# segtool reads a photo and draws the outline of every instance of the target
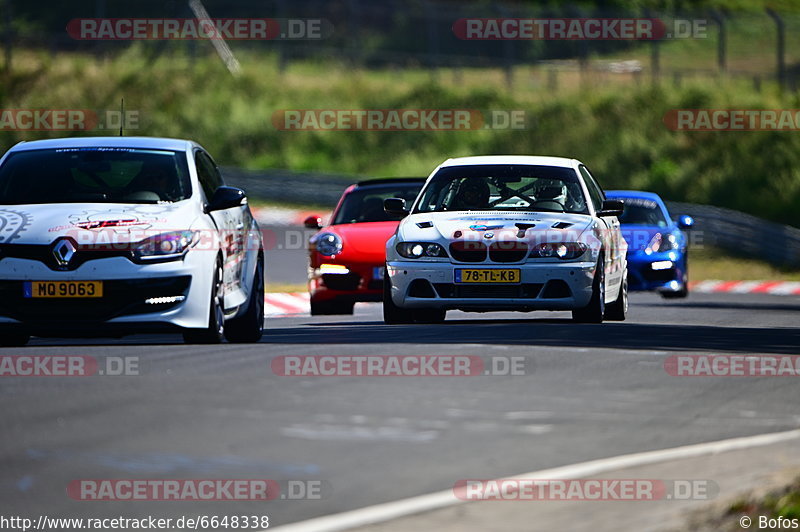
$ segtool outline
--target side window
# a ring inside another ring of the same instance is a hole
[[[591,201],[596,211],[601,209],[605,195],[597,182],[585,167],[582,164],[579,168],[587,187]]]
[[[195,152],[195,163],[200,183],[207,199],[210,199],[217,188],[223,184],[221,177],[218,170],[208,155],[201,151]]]

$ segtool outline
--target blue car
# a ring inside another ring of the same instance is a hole
[[[672,220],[664,203],[657,194],[647,192],[618,190],[606,192],[607,199],[619,199],[625,202],[623,214],[619,218],[623,235],[628,245],[627,259],[628,263],[628,282],[630,291],[657,291],[663,298],[685,298],[688,294],[687,234],[682,230],[693,226],[692,217],[685,215],[679,216],[677,222]]]

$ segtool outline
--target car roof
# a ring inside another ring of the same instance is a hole
[[[366,187],[375,186],[396,184],[400,183],[421,184],[425,183],[425,178],[419,177],[400,177],[398,178],[381,178],[366,180],[355,183],[355,187]]]
[[[561,157],[541,156],[498,155],[490,156],[472,156],[468,157],[452,158],[442,163],[441,167],[472,165],[493,165],[502,164],[535,165],[571,168],[580,163],[574,159]]]
[[[158,149],[177,151],[187,151],[193,147],[201,147],[197,143],[187,140],[169,138],[147,137],[130,137],[109,136],[105,137],[77,137],[41,140],[22,142],[15,145],[8,151],[23,151],[66,148],[87,148],[92,147]]]
[[[629,190],[610,190],[606,191],[606,197],[612,196],[624,198],[637,198],[646,199],[658,202],[663,203],[662,199],[658,194],[650,192],[643,191]]]

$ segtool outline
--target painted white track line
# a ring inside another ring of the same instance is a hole
[[[505,478],[518,480],[529,479],[578,479],[611,471],[679,459],[691,458],[768,445],[800,438],[800,429],[790,431],[738,438],[618,456],[532,472]],[[315,518],[269,529],[284,532],[330,532],[347,530],[441,508],[468,503],[454,496],[452,489],[376,505],[323,517]]]

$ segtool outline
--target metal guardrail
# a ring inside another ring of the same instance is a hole
[[[742,212],[714,206],[674,202],[666,202],[673,217],[686,213],[694,218],[695,224],[692,230],[695,234],[694,242],[725,249],[737,254],[756,257],[776,265],[800,267],[800,229],[768,221]],[[345,188],[360,179],[354,176],[302,173],[279,170],[251,171],[226,166],[222,171],[228,183],[242,188],[254,197],[271,201],[334,207]]]
[[[672,202],[666,202],[671,215],[675,217],[686,213],[694,218],[695,224],[692,230],[700,233],[702,244],[722,248],[737,254],[757,257],[773,264],[800,268],[800,229],[768,221],[752,215],[729,209],[706,205]]]
[[[320,206],[335,207],[345,188],[349,185],[358,181],[359,177],[324,174],[298,173],[282,170],[274,170],[254,171],[231,167],[223,167],[221,170],[227,184],[243,188],[251,196],[268,201]]]

